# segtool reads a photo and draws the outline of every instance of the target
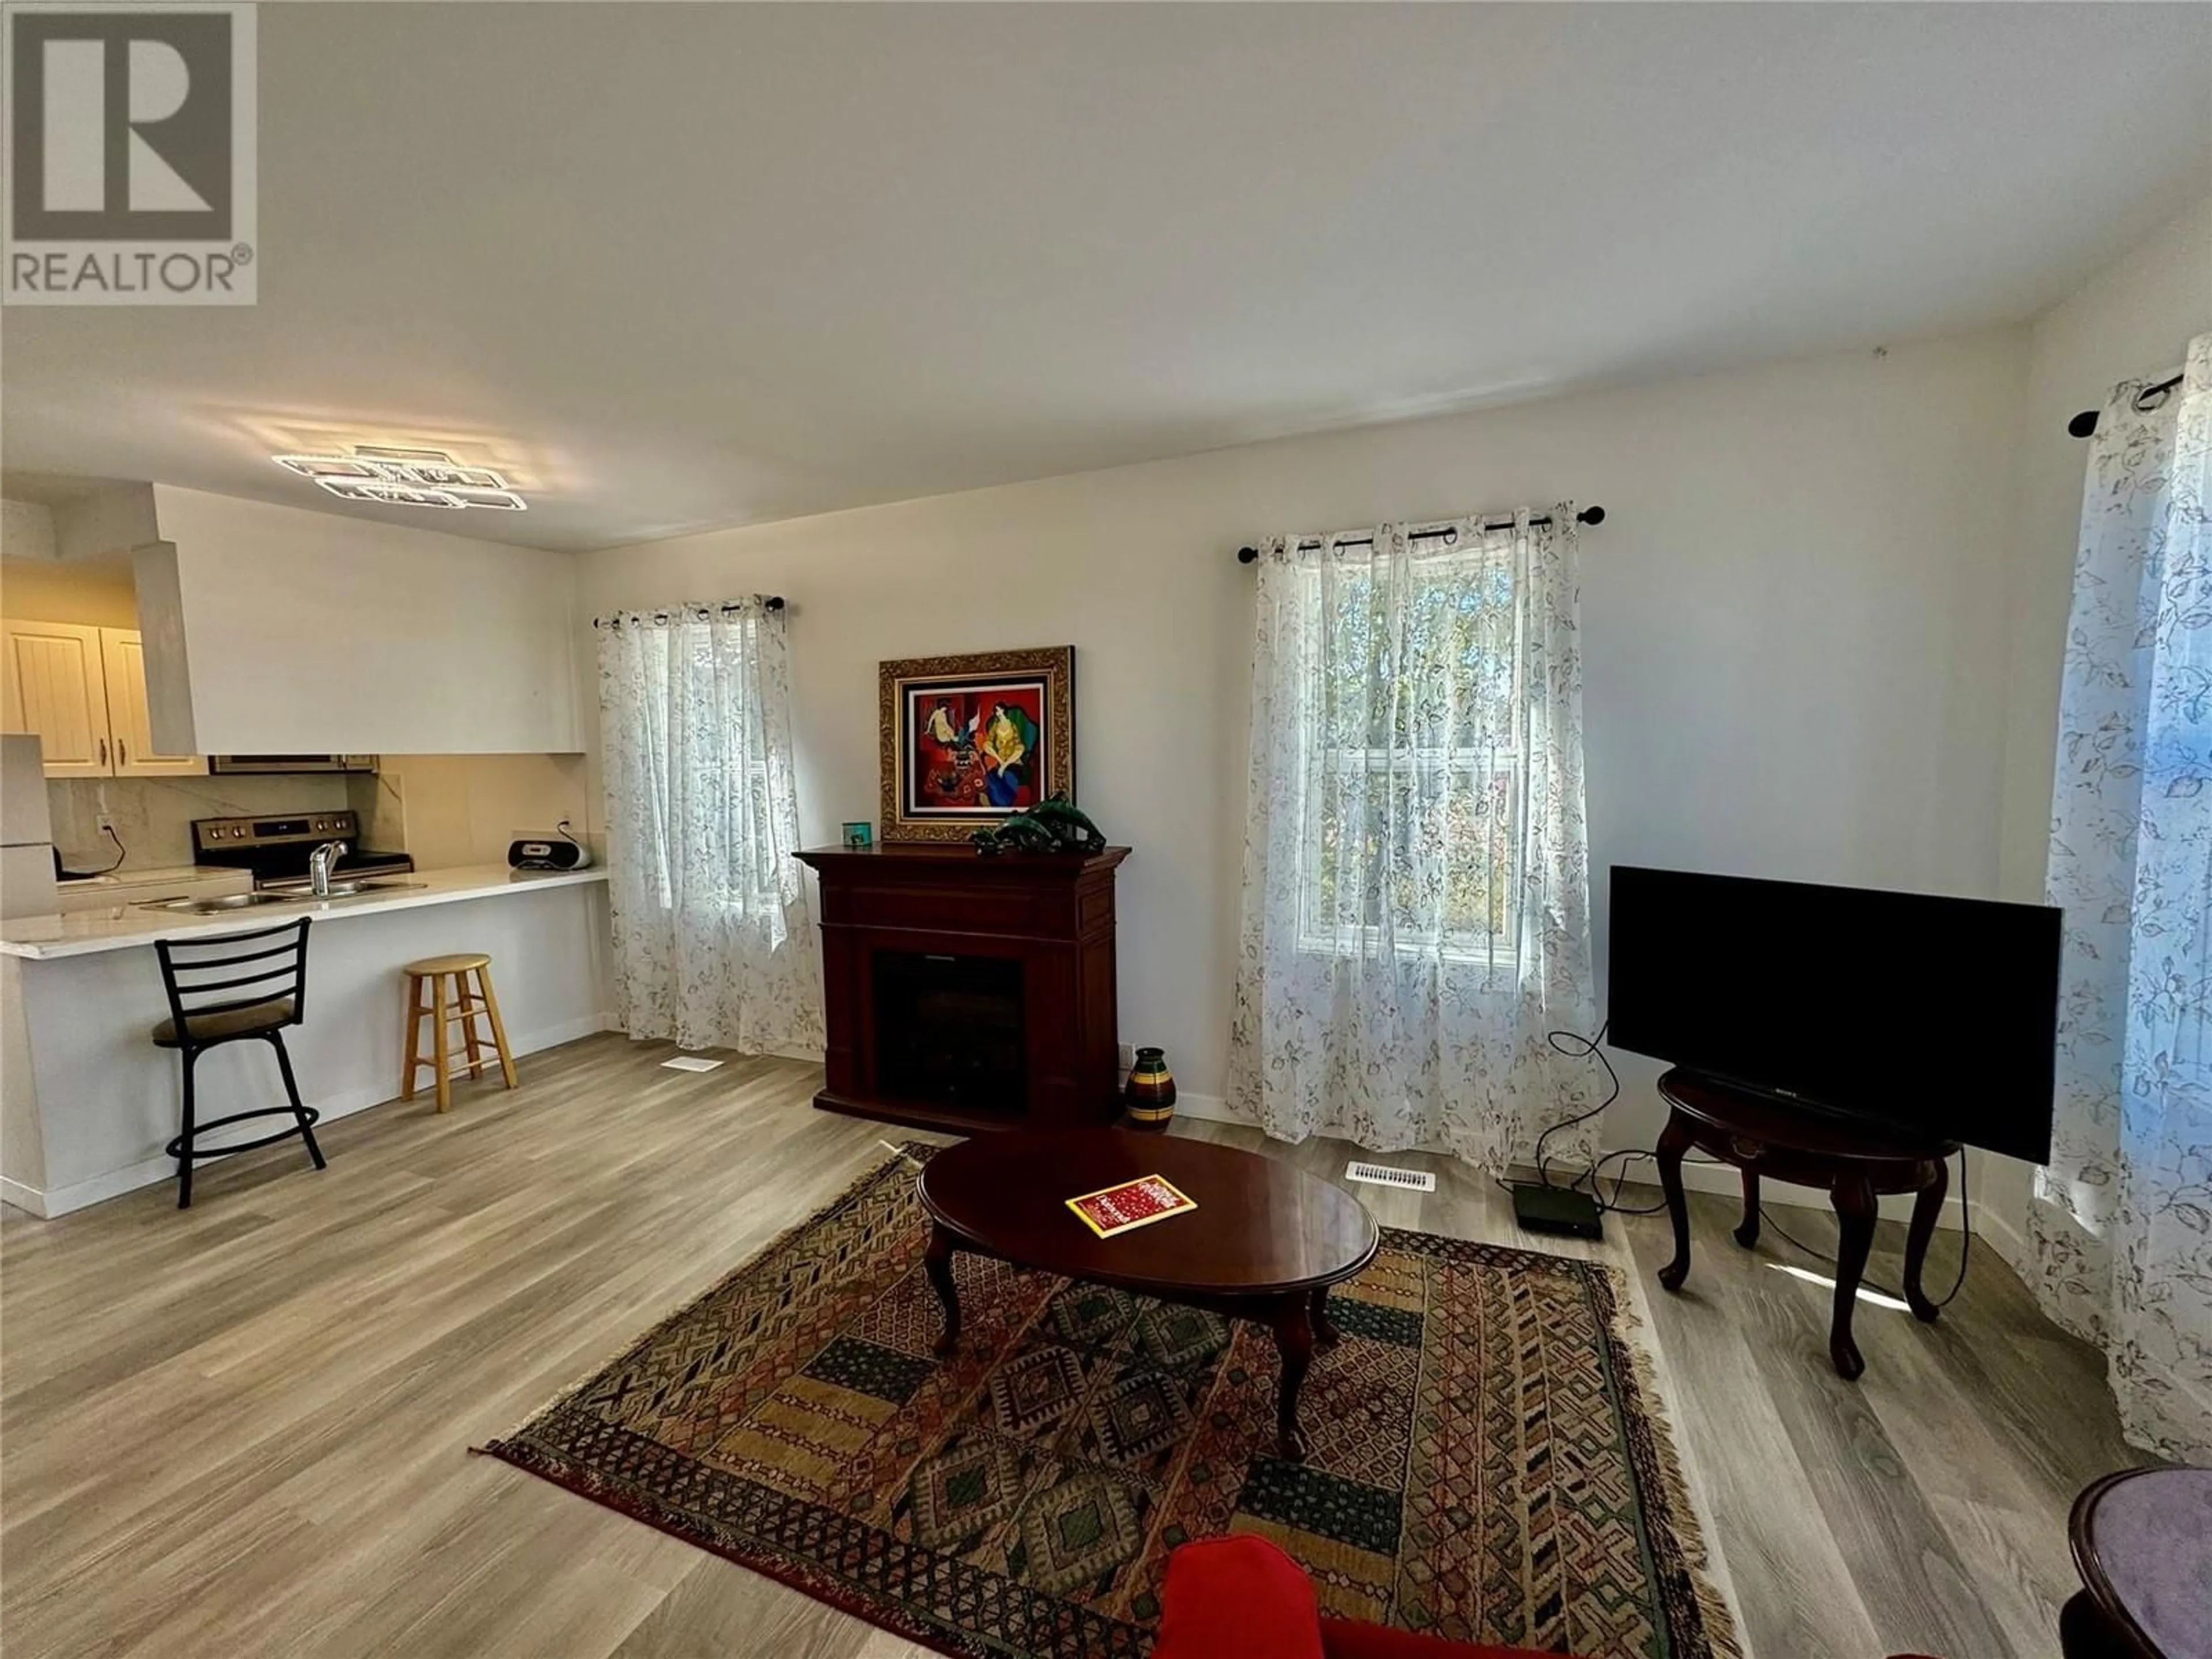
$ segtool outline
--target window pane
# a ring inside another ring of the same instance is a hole
[[[1310,599],[1319,645],[1314,670],[1320,742],[1308,754],[1307,865],[1302,931],[1319,948],[1374,949],[1379,943],[1489,955],[1511,948],[1516,933],[1515,622],[1510,563],[1479,553],[1322,566],[1313,572]]]

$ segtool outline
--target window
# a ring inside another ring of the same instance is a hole
[[[1319,564],[1299,571],[1308,637],[1317,644],[1306,665],[1316,719],[1306,722],[1301,750],[1301,948],[1318,952],[1436,951],[1476,961],[1511,957],[1517,933],[1520,757],[1513,567],[1504,548],[1480,548],[1355,565]]]

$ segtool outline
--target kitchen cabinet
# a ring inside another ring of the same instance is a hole
[[[49,777],[109,775],[112,772],[100,629],[85,625],[9,620],[0,625],[4,631],[4,680],[0,680],[0,695],[5,695],[0,721],[10,732],[33,733],[41,739],[45,775]]]
[[[156,753],[150,735],[143,653],[137,631],[10,619],[0,623],[0,728],[40,737],[48,778],[196,775],[207,769],[204,757]]]
[[[136,776],[198,775],[208,770],[204,757],[157,753],[151,734],[145,660],[141,636],[137,631],[103,628],[100,631],[115,776]]]

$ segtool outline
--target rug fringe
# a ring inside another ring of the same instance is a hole
[[[1640,1397],[1639,1405],[1651,1431],[1650,1437],[1671,1510],[1675,1513],[1674,1529],[1692,1594],[1707,1626],[1713,1659],[1747,1659],[1740,1621],[1726,1592],[1717,1580],[1714,1550],[1708,1542],[1670,1419],[1655,1353],[1637,1338],[1648,1323],[1634,1301],[1634,1281],[1626,1271],[1613,1264],[1594,1264],[1606,1275],[1613,1289],[1611,1316],[1620,1346],[1630,1357],[1632,1379]]]

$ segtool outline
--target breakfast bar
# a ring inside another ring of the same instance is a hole
[[[414,872],[407,885],[320,900],[303,897],[206,915],[135,905],[0,921],[0,1199],[47,1218],[174,1176],[175,1164],[161,1150],[178,1130],[179,1084],[175,1059],[149,1042],[149,1029],[167,1012],[153,941],[215,938],[312,917],[304,1023],[290,1035],[303,1099],[326,1121],[394,1097],[400,1084],[404,963],[453,951],[487,951],[495,961],[512,1053],[524,1054],[600,1030],[605,1023],[605,870],[522,874],[495,866]],[[252,1042],[211,1052],[201,1063],[198,1086],[210,1109],[240,1109],[283,1099],[273,1056]]]

